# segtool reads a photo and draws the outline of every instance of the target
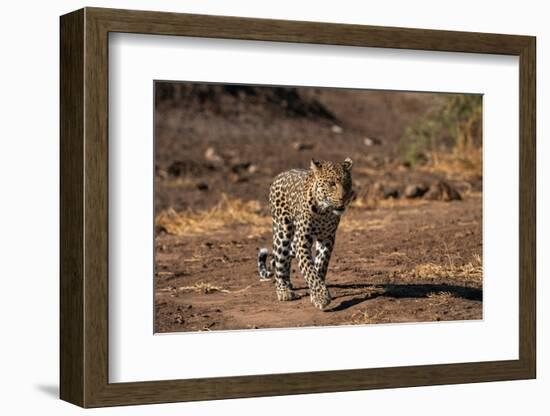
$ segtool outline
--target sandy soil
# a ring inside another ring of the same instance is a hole
[[[482,319],[482,299],[481,280],[475,276],[415,276],[414,269],[427,264],[451,264],[458,270],[467,263],[475,262],[474,256],[480,252],[480,217],[475,208],[479,203],[478,197],[472,197],[460,203],[431,202],[369,211],[352,210],[343,218],[327,280],[333,300],[328,311],[319,311],[311,306],[306,284],[293,263],[292,281],[300,296],[297,301],[278,303],[272,282],[259,282],[256,266],[256,254],[259,247],[269,245],[270,232],[258,236],[248,235],[248,226],[239,226],[228,234],[220,234],[198,237],[182,237],[163,235],[157,238],[156,312],[156,332],[306,326],[477,319]],[[362,223],[362,227],[355,227],[355,221]]]

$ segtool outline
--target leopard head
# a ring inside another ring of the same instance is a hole
[[[353,162],[350,158],[346,158],[344,162],[340,163],[328,161],[311,160],[310,169],[314,177],[313,190],[313,198],[316,209],[322,212],[331,212],[335,215],[340,216],[344,213],[346,208],[351,201],[353,197],[351,170]]]

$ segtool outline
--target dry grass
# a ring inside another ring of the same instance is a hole
[[[371,230],[384,228],[386,221],[377,219],[373,220],[358,220],[353,218],[348,218],[344,217],[341,222],[338,228],[340,230],[346,231]]]
[[[449,256],[448,264],[440,264],[428,263],[417,265],[412,271],[400,271],[396,273],[401,276],[407,275],[414,278],[426,279],[447,278],[459,278],[481,282],[483,277],[483,272],[481,256],[475,255],[471,261],[463,265],[456,265]]]
[[[366,196],[362,197],[358,197],[350,203],[350,208],[354,208],[372,210],[377,209],[380,204],[381,200],[376,198],[370,198]]]
[[[450,153],[434,152],[430,152],[430,163],[423,166],[418,166],[418,170],[431,173],[442,174],[448,179],[453,180],[467,180],[473,177],[482,177],[482,147],[469,147],[465,149],[456,149]]]
[[[245,288],[233,291],[207,282],[197,282],[192,285],[179,287],[169,286],[163,289],[158,289],[159,292],[169,292],[175,294],[183,292],[194,292],[200,294],[225,293],[238,293],[243,292],[249,289],[251,285],[245,287]]]
[[[169,188],[175,188],[194,189],[196,186],[196,182],[193,178],[187,177],[178,177],[174,179],[167,179],[169,178],[167,173],[162,170],[160,174],[167,178],[163,180],[163,185]]]
[[[420,198],[389,198],[385,199],[365,196],[362,196],[357,198],[350,204],[350,208],[354,209],[360,209],[373,210],[381,208],[388,208],[390,209],[400,207],[420,206],[425,205],[431,202]]]
[[[230,291],[219,286],[216,286],[206,282],[198,282],[193,285],[189,286],[182,286],[175,289],[180,292],[193,292],[201,294],[208,294],[217,292],[226,293],[230,293]]]
[[[446,291],[441,291],[443,292],[433,292],[428,294],[427,296],[433,306],[437,306],[445,304],[446,304],[455,296],[451,293]]]
[[[388,199],[383,199],[378,202],[378,207],[387,208],[405,207],[426,205],[431,202],[418,198],[411,199],[407,198],[394,199],[393,197]]]
[[[364,311],[359,311],[352,314],[351,318],[349,323],[355,325],[363,325],[374,324],[380,322],[380,313],[374,315],[368,314],[370,313],[366,310],[362,310]]]
[[[219,231],[225,228],[231,228],[237,225],[247,225],[251,227],[250,234],[263,233],[270,224],[270,218],[265,216],[261,215],[261,204],[257,201],[251,201],[245,202],[237,198],[233,199],[222,193],[222,199],[217,205],[208,210],[196,212],[197,211],[188,210],[181,212],[177,212],[171,208],[167,210],[160,212],[155,219],[156,228],[166,231],[167,233],[180,236],[185,235],[197,235]]]

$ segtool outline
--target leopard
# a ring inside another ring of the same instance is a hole
[[[311,303],[320,310],[326,311],[332,300],[325,279],[335,243],[336,233],[342,216],[355,196],[352,186],[352,159],[348,157],[342,162],[311,159],[309,169],[292,169],[279,174],[274,178],[269,189],[269,204],[272,222],[272,247],[271,260],[268,267],[269,250],[265,247],[259,249],[257,261],[260,281],[274,281],[276,296],[279,301],[291,301],[298,298],[290,279],[292,258],[297,260],[298,268],[306,282],[309,289]]]

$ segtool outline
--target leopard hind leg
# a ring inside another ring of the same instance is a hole
[[[291,255],[291,245],[294,235],[294,228],[292,224],[289,220],[283,220],[274,223],[273,232],[273,249],[275,282],[277,297],[279,301],[288,301],[296,299],[296,295],[293,290],[290,279],[291,265],[292,256]]]

